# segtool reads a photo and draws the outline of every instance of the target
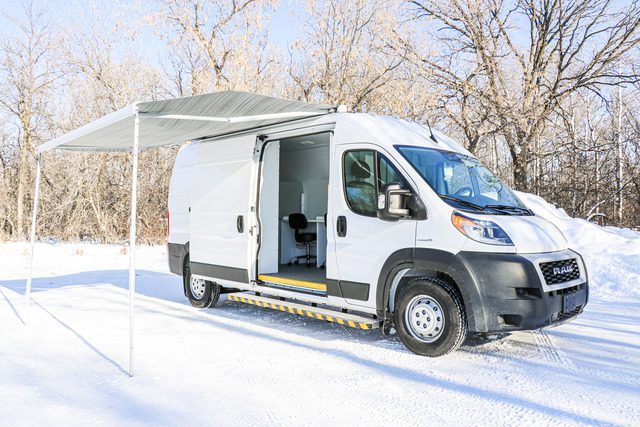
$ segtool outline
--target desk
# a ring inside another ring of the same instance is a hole
[[[288,217],[283,217],[280,221],[280,264],[286,264],[295,256],[302,255],[306,255],[306,251],[304,247],[297,247],[295,239],[295,230],[288,225]],[[325,262],[326,258],[327,236],[326,226],[322,215],[313,219],[308,219],[309,228],[315,227],[315,231],[317,236],[317,240],[315,246],[315,255],[314,252],[314,246],[311,246],[311,254],[316,256],[316,267],[322,266]]]

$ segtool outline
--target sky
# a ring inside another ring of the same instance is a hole
[[[33,6],[35,10],[44,10],[46,19],[66,25],[72,22],[77,22],[77,17],[90,13],[92,5],[96,5],[96,9],[108,16],[114,17],[123,11],[119,9],[119,3],[106,0],[34,0]],[[295,40],[299,32],[299,28],[292,24],[296,9],[301,9],[304,2],[293,0],[280,0],[270,18],[270,36],[273,42],[285,51]],[[10,35],[16,31],[16,27],[10,17],[24,18],[23,6],[24,0],[0,0],[0,36]],[[145,30],[143,34],[143,42],[146,46],[159,48],[160,43],[152,39],[156,37],[151,30]],[[134,8],[139,4],[145,4],[145,0],[132,0],[129,4]]]

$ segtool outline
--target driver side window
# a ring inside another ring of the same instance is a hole
[[[373,150],[353,150],[345,152],[343,159],[343,180],[345,188],[345,198],[350,209],[356,213],[367,216],[377,216],[377,197],[382,186],[389,183],[400,183],[403,187],[407,187],[406,181],[394,166],[381,154]]]

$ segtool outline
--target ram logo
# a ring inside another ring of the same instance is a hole
[[[574,271],[574,267],[569,265],[570,266],[557,267],[553,268],[553,274],[556,275],[572,273]]]

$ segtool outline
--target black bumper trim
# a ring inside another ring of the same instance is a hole
[[[216,279],[226,280],[243,283],[248,283],[248,270],[239,268],[202,263],[190,261],[190,266],[192,274],[200,275]]]
[[[188,244],[167,243],[167,248],[169,268],[172,273],[182,276],[183,272],[184,260],[188,253]]]
[[[515,254],[507,254],[462,252],[453,257],[451,266],[454,276],[463,277],[462,283],[466,290],[465,304],[469,306],[467,311],[474,317],[474,331],[479,332],[497,332],[538,329],[576,316],[581,313],[588,301],[588,281],[583,283],[557,291],[545,292],[535,266],[529,259]],[[571,301],[571,306],[565,307],[566,301]]]
[[[363,301],[369,301],[370,285],[367,283],[355,282],[340,280],[328,279],[326,280],[327,288],[327,295],[331,296],[335,296],[348,299]]]

